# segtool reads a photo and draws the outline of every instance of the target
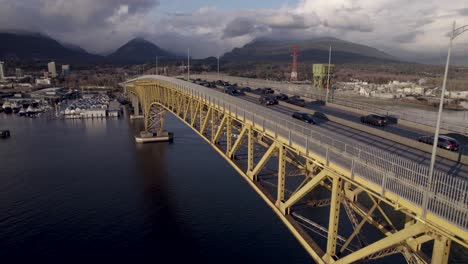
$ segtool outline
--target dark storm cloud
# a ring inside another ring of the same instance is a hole
[[[424,31],[418,30],[419,31],[414,31],[398,35],[394,37],[393,38],[394,41],[401,43],[409,43],[414,42],[417,36],[420,35],[424,34]]]
[[[32,31],[37,30],[61,33],[65,31],[80,31],[85,27],[90,27],[89,30],[99,27],[107,26],[111,27],[116,18],[124,19],[129,16],[145,13],[150,9],[159,5],[159,0],[101,0],[97,1],[91,0],[24,0],[20,1],[12,0],[0,0],[2,7],[0,11],[0,29],[5,29],[18,28]]]
[[[254,19],[245,17],[239,17],[228,23],[224,30],[223,34],[223,38],[229,38],[238,37],[251,34],[254,34],[268,30],[268,28],[264,25],[258,23]]]

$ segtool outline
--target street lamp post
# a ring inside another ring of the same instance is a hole
[[[218,80],[220,80],[220,59],[218,54],[217,59],[217,72]]]
[[[431,157],[431,161],[429,169],[428,182],[427,188],[424,194],[423,205],[423,215],[425,218],[427,211],[428,202],[429,196],[428,198],[429,193],[432,188],[434,171],[436,156],[439,135],[440,125],[443,107],[447,79],[450,60],[451,54],[452,44],[454,39],[461,34],[466,31],[468,31],[468,25],[463,26],[455,29],[456,24],[454,20],[450,38],[447,59],[445,67],[445,71],[444,76],[440,99],[438,114],[433,144]]]
[[[190,50],[188,47],[187,52],[187,81],[190,81]]]
[[[156,69],[155,70],[157,76],[159,72],[158,69],[158,56],[156,56]]]

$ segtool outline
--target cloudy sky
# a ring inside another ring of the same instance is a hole
[[[468,24],[468,5],[466,0],[285,0],[109,0],[0,0],[0,30],[16,30],[39,31],[62,41],[77,44],[91,52],[100,53],[114,50],[133,37],[142,36],[164,48],[179,52],[185,51],[189,46],[194,57],[215,56],[245,44],[257,37],[270,36],[285,38],[311,38],[323,36],[331,36],[358,43],[372,46],[399,57],[418,61],[444,59],[448,43],[447,33],[451,28],[452,23],[455,19],[458,26]],[[455,40],[454,56],[468,58],[468,32]]]

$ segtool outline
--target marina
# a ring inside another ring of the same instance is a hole
[[[52,108],[47,101],[36,99],[15,99],[9,98],[4,101],[1,108],[0,113],[2,112],[7,115],[12,114],[16,114],[23,117],[37,117],[46,112],[52,109]]]
[[[76,100],[72,100],[67,106],[63,106],[63,104],[59,105],[65,108],[59,112],[59,116],[66,119],[96,118],[118,117],[122,114],[122,109],[120,103],[116,100],[111,100],[109,96],[105,94],[87,94],[82,96],[82,98]]]

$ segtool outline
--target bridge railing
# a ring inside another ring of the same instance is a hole
[[[440,171],[435,171],[433,185],[428,189],[428,168],[389,152],[367,145],[356,143],[350,144],[340,135],[322,131],[319,127],[305,126],[303,122],[294,119],[286,115],[256,104],[194,84],[171,78],[160,76],[154,77],[149,76],[141,78],[157,79],[176,86],[186,92],[210,102],[221,109],[227,109],[234,113],[237,118],[252,121],[255,126],[268,131],[275,135],[288,139],[290,144],[294,144],[302,146],[310,153],[314,154],[351,172],[352,175],[358,175],[375,184],[381,186],[383,192],[391,192],[422,208],[424,195],[428,196],[427,210],[455,224],[464,229],[468,228],[468,198],[466,194],[467,184],[465,180],[454,177]]]

